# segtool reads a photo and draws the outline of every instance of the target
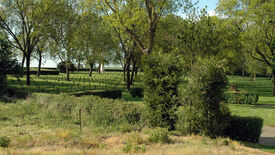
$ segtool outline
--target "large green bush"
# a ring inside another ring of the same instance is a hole
[[[66,73],[66,63],[67,62],[64,61],[60,62],[57,66],[57,67],[61,73]],[[69,71],[76,71],[76,68],[74,64],[70,62],[69,67]]]
[[[255,93],[245,93],[243,92],[239,93],[235,92],[237,93],[226,93],[225,95],[227,103],[232,104],[256,104],[258,103],[259,95]]]
[[[144,97],[145,103],[148,107],[149,111],[149,121],[152,126],[164,127],[170,130],[174,129],[174,125],[176,120],[175,112],[179,103],[178,100],[178,87],[182,73],[182,67],[179,62],[179,59],[171,54],[166,54],[154,53],[144,58]]]
[[[263,121],[263,119],[262,118],[254,117],[246,117],[232,116],[228,125],[225,129],[223,135],[232,139],[246,141],[254,142],[258,142],[259,139],[262,131]]]
[[[211,59],[208,60],[204,59],[198,62],[194,65],[190,74],[190,79],[188,85],[186,89],[185,97],[183,107],[179,109],[178,113],[177,129],[187,134],[202,134],[214,138],[221,135],[228,122],[230,114],[229,110],[228,105],[224,103],[224,91],[226,87],[227,81],[226,75],[222,67],[215,60]]]

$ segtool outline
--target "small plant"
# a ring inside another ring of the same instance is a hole
[[[158,128],[153,130],[152,130],[149,137],[149,141],[153,143],[167,143],[169,142],[168,129],[162,128]]]
[[[143,154],[146,150],[145,145],[134,145],[130,143],[126,143],[125,146],[124,146],[122,151],[125,153],[129,153],[132,152],[136,153],[143,152]]]
[[[0,138],[0,147],[7,148],[10,144],[10,139],[7,137],[3,136],[1,137]]]

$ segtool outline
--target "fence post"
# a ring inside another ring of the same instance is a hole
[[[79,123],[80,131],[82,131],[82,124],[80,123],[82,123],[81,119],[81,115],[82,111],[83,110],[79,109]]]

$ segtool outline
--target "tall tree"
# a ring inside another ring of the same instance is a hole
[[[272,68],[272,58],[274,58],[274,50],[271,46],[272,38],[274,35],[275,24],[274,23],[275,9],[275,5],[274,0],[254,1],[256,0],[220,0],[218,4],[217,10],[222,18],[227,18],[229,23],[235,25],[241,33],[241,35],[243,50],[252,58],[256,60],[264,63],[272,69],[273,83],[273,96],[275,96],[275,69]]]
[[[0,5],[1,5],[0,16],[0,28],[5,34],[9,36],[8,38],[13,47],[17,48],[19,50],[23,53],[23,59],[27,58],[26,59],[27,76],[26,77],[27,85],[30,85],[30,67],[31,55],[33,52],[35,47],[39,41],[41,37],[45,31],[45,27],[47,27],[47,21],[53,11],[56,2],[53,0],[1,0]]]
[[[73,0],[63,1],[61,0],[57,7],[61,10],[50,20],[51,28],[50,26],[51,37],[55,42],[54,47],[58,50],[54,54],[60,58],[61,60],[66,62],[66,79],[70,81],[69,70],[70,66],[72,62],[73,52],[77,51],[76,50],[74,33],[78,28],[78,14],[79,6],[77,2],[78,1]]]

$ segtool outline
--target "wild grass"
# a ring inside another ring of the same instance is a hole
[[[12,99],[7,102],[0,102],[0,136],[7,136],[11,141],[10,148],[0,148],[0,154],[77,154],[123,154],[128,152],[128,154],[140,153],[145,154],[248,154],[271,154],[267,152],[275,153],[275,147],[271,146],[265,146],[253,143],[241,142],[234,141],[226,138],[210,139],[206,137],[196,136],[180,136],[171,132],[168,133],[169,139],[169,143],[152,143],[149,139],[152,129],[146,127],[140,132],[135,132],[143,123],[146,116],[139,116],[140,111],[145,112],[142,98],[132,98],[128,92],[123,92],[123,100],[117,100],[101,99],[97,97],[82,97],[78,98],[64,94],[55,95],[56,92],[49,87],[46,83],[57,81],[56,85],[62,81],[65,83],[65,80],[58,81],[53,79],[49,76],[44,79],[42,74],[42,79],[34,77],[35,81],[39,81],[44,84],[44,89],[47,94],[35,94],[37,91],[36,86],[26,86],[23,84],[24,91],[31,90],[34,94],[26,99]],[[249,81],[251,78],[233,77],[229,77],[230,82],[239,82],[239,89],[248,92],[257,92],[260,94],[259,105],[230,105],[231,112],[235,115],[248,116],[261,116],[264,120],[264,124],[270,126],[275,126],[275,109],[273,107],[275,100],[271,93],[272,85],[269,85],[270,81],[264,78],[258,78],[259,83],[267,83],[263,85],[259,84],[252,85],[254,81]],[[79,114],[79,109],[83,109],[82,118],[82,127],[80,131]],[[72,82],[74,79],[76,84],[81,74],[75,74],[75,80],[73,75]],[[10,87],[21,89],[21,85],[17,83]],[[102,75],[98,75],[98,80],[105,74],[107,77],[109,73],[103,73]],[[131,145],[129,152],[123,150]],[[13,81],[11,77],[8,78],[11,85]],[[60,90],[66,90],[66,86],[62,88],[60,85]],[[124,85],[122,80],[121,87],[123,90]],[[260,93],[265,89],[268,93]],[[73,91],[78,91],[77,86]],[[137,82],[137,86],[142,84]],[[136,118],[140,118],[138,122]],[[82,81],[83,86],[85,81]],[[245,82],[240,80],[246,80]]]

